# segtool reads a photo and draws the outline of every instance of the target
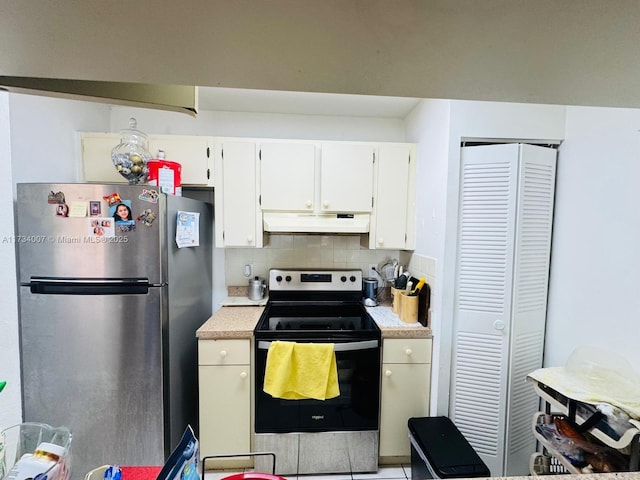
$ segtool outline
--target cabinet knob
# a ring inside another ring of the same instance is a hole
[[[329,202],[325,200],[323,203],[323,206],[325,209],[329,207]]]
[[[493,323],[493,327],[497,330],[501,331],[505,329],[505,325],[504,321],[500,320],[495,320]]]
[[[390,377],[392,375],[392,371],[390,370],[385,370],[384,374],[385,374],[386,377]]]
[[[221,350],[219,353],[220,356],[223,357],[223,358],[227,356],[227,351],[225,350]]]
[[[405,350],[405,354],[408,356],[411,356],[413,352],[412,353],[412,349],[408,348]]]
[[[252,244],[253,242],[253,237],[252,235],[248,235],[247,238],[247,242],[248,244]]]
[[[240,373],[240,378],[242,379],[246,379],[247,377],[247,372],[244,371]]]
[[[306,202],[306,206],[307,208],[311,208],[312,207],[312,203],[311,200],[307,200]]]
[[[377,239],[379,240],[377,241],[379,245],[383,245],[384,243],[384,239],[381,237]]]

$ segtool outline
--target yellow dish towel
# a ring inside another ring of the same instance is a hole
[[[324,400],[336,397],[340,395],[338,383],[337,367],[333,343],[301,343],[281,341],[273,341],[268,349],[263,390],[274,398],[293,399],[310,399]]]

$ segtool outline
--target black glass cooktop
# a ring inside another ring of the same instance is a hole
[[[280,305],[268,304],[259,321],[254,331],[257,337],[261,334],[284,335],[305,335],[313,332],[324,335],[333,333],[346,334],[351,334],[359,337],[368,332],[378,337],[380,331],[378,327],[362,305],[358,303],[352,304],[330,304],[326,305],[312,304],[290,304]]]

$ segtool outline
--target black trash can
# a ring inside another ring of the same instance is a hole
[[[410,418],[408,421],[409,437],[411,445],[411,468],[412,480],[483,477],[491,476],[490,471],[485,464],[452,421],[447,417],[428,417]]]

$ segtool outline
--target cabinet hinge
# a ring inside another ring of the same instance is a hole
[[[210,158],[210,147],[207,147],[206,152],[207,159],[208,158]]]
[[[224,159],[224,149],[221,149],[221,158]]]
[[[372,210],[374,207],[374,198],[372,195]]]
[[[209,181],[210,177],[210,170],[208,167],[207,172],[207,178]]]
[[[373,152],[373,162],[375,165],[376,155],[375,157],[375,152]]]
[[[261,162],[261,148],[259,151],[259,159]]]
[[[261,206],[261,195],[259,195],[258,200],[259,205]]]
[[[411,162],[411,156],[409,153],[408,159],[409,165]]]

